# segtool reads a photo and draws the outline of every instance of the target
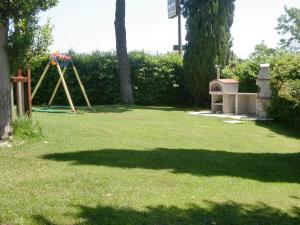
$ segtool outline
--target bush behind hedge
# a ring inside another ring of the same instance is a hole
[[[142,52],[131,52],[129,56],[135,103],[143,105],[181,105],[191,102],[190,97],[185,90],[184,83],[184,77],[182,61],[181,57],[177,54],[169,54],[153,55]],[[117,60],[115,52],[102,52],[98,51],[88,54],[79,54],[71,51],[67,54],[71,55],[84,85],[92,105],[111,104],[115,104],[120,102],[119,87],[119,81],[117,71]],[[48,103],[59,76],[54,66],[52,66],[49,71],[41,87],[34,100],[34,104],[43,105]],[[66,81],[70,90],[73,100],[76,105],[86,105],[72,70],[69,69],[66,77]],[[43,71],[48,62],[48,56],[36,61],[32,67],[33,86],[35,86]],[[62,86],[61,86],[53,104],[58,105],[65,105],[67,102]]]
[[[300,128],[300,53],[296,54],[287,54],[281,55],[275,58],[272,63],[272,85],[273,93],[272,104],[269,110],[270,116],[280,121],[290,124],[296,128]]]

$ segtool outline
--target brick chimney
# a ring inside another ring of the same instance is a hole
[[[215,67],[217,71],[217,78],[219,81],[221,74],[221,66],[219,65],[215,65]]]

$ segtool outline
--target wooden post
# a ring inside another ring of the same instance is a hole
[[[11,121],[15,120],[14,119],[14,85],[12,81],[11,83]]]
[[[73,104],[69,91],[67,86],[62,72],[59,64],[57,62],[56,66],[59,73],[60,77],[62,81],[63,86],[68,100],[69,104],[71,108],[72,112],[76,112],[76,111]]]
[[[17,113],[19,117],[20,117],[24,115],[25,108],[24,107],[24,87],[23,83],[19,81],[18,83],[17,81]],[[22,77],[22,72],[19,68],[17,76],[18,78]]]
[[[239,103],[239,97],[237,92],[235,95],[235,114],[238,115],[239,113],[239,107],[238,109]]]
[[[32,98],[32,101],[34,97],[42,82],[46,74],[50,67],[51,63],[49,62],[46,67],[42,75],[35,88],[32,94],[31,100]]]
[[[90,109],[92,108],[88,98],[84,87],[82,83],[77,70],[74,64],[73,65],[73,69],[76,77],[80,86],[82,92],[84,96],[85,100],[87,104]]]
[[[30,117],[32,116],[32,105],[31,88],[31,72],[29,68],[27,70],[27,97],[26,101],[27,100],[25,104],[25,110],[29,118]]]
[[[53,101],[55,97],[59,87],[62,81],[61,77],[60,77],[55,88],[51,97],[49,101],[48,106],[51,106]],[[67,67],[65,67],[62,72],[63,76],[65,76],[67,69]]]

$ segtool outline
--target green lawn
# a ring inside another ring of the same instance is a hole
[[[34,113],[34,117],[44,125],[48,135],[40,140],[9,149],[0,149],[0,224],[35,224],[56,225],[90,224],[113,225],[172,225],[176,224],[223,225],[300,225],[300,136],[285,129],[271,122],[264,123],[246,122],[242,124],[232,125],[224,123],[222,119],[200,117],[188,115],[185,110],[175,108],[106,106],[97,108],[97,112],[76,114],[60,113]]]

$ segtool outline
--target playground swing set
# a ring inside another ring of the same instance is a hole
[[[62,83],[69,104],[72,112],[76,113],[76,110],[66,82],[65,79],[66,73],[69,67],[73,69],[75,76],[77,80],[88,107],[92,109],[90,102],[87,95],[84,87],[81,81],[80,77],[71,57],[66,55],[60,54],[57,52],[55,53],[54,53],[50,56],[49,61],[36,86],[33,92],[31,97],[31,101],[33,100],[43,81],[48,71],[51,66],[56,66],[57,71],[59,75],[59,79],[54,90],[52,95],[49,101],[48,106],[51,106],[59,88]]]
[[[75,66],[71,57],[64,55],[57,53],[52,54],[49,59],[49,61],[36,86],[32,94],[31,91],[31,73],[29,68],[26,73],[23,73],[22,70],[18,70],[17,76],[11,77],[11,83],[12,87],[11,90],[11,94],[12,108],[14,104],[14,97],[16,97],[16,112],[18,117],[27,116],[31,117],[32,113],[32,102],[46,75],[48,71],[51,66],[56,66],[59,75],[59,79],[54,90],[52,95],[49,101],[48,106],[49,107],[51,106],[59,88],[62,82],[62,84],[69,104],[72,112],[77,113],[71,97],[67,84],[65,80],[67,69],[71,66],[73,70],[78,82],[88,107],[92,109],[91,105],[88,98],[84,87],[82,83],[77,70]],[[49,112],[49,110],[40,110],[44,112]],[[14,89],[16,90],[16,94],[14,94]]]

